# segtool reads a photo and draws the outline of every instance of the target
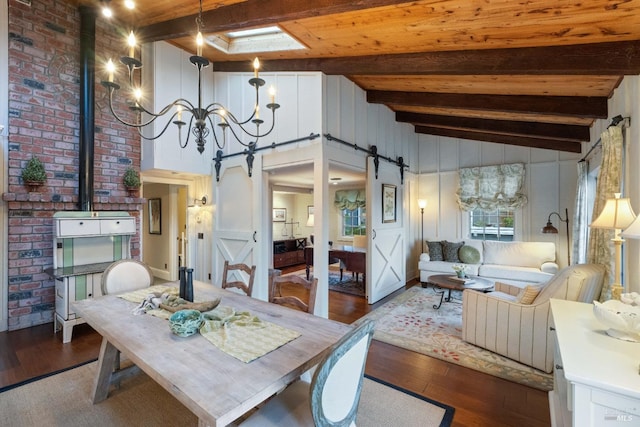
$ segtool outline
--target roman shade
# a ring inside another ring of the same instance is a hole
[[[339,210],[345,209],[354,210],[358,208],[366,206],[366,193],[365,189],[355,189],[351,190],[340,190],[336,191],[335,196],[334,204]]]
[[[513,209],[526,205],[527,199],[522,191],[525,174],[524,164],[520,163],[467,168],[460,168],[459,173],[459,188],[456,194],[458,204],[462,210],[467,211],[478,209],[489,211],[500,209]]]

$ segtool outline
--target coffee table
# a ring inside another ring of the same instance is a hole
[[[451,293],[452,290],[456,290],[463,291],[467,289],[470,289],[483,292],[487,292],[493,289],[494,285],[494,282],[488,279],[475,276],[470,276],[468,277],[474,281],[472,283],[464,284],[461,282],[453,279],[454,275],[452,274],[440,274],[429,276],[426,283],[421,284],[426,288],[430,283],[434,288],[435,292],[440,295],[440,300],[439,304],[434,304],[433,309],[439,309],[443,302],[450,302],[452,298]],[[448,289],[448,295],[445,298],[445,294]],[[437,287],[440,291],[436,290]]]

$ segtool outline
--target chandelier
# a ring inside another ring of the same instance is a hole
[[[269,90],[270,101],[266,106],[272,113],[272,123],[268,131],[261,133],[260,126],[265,122],[260,119],[259,90],[266,82],[259,77],[260,62],[257,57],[253,62],[254,76],[248,83],[255,88],[255,103],[250,115],[246,120],[239,119],[219,103],[214,102],[204,107],[202,103],[202,71],[210,65],[210,61],[202,56],[203,37],[201,31],[203,26],[202,17],[202,0],[200,0],[199,14],[196,18],[197,35],[196,40],[197,54],[190,57],[190,63],[197,68],[198,78],[198,97],[197,105],[183,98],[176,99],[156,113],[149,111],[142,103],[142,92],[140,86],[136,84],[135,71],[142,67],[142,62],[135,57],[136,39],[132,30],[127,40],[129,55],[120,58],[121,63],[125,65],[128,71],[128,84],[131,96],[127,101],[129,108],[137,113],[137,121],[133,123],[127,122],[116,113],[113,104],[114,93],[121,88],[114,80],[115,65],[110,58],[107,63],[108,80],[100,82],[108,91],[109,109],[115,118],[124,125],[136,128],[141,137],[147,140],[154,140],[162,136],[172,123],[178,127],[178,140],[181,148],[185,148],[192,134],[199,153],[203,153],[207,137],[211,134],[219,149],[225,148],[227,128],[239,143],[251,149],[255,147],[258,139],[271,133],[275,124],[275,111],[281,106],[275,102],[275,90],[272,86]],[[168,116],[167,122],[156,136],[145,136],[141,130],[163,116]],[[189,115],[187,135],[183,143],[182,128],[187,124],[183,119],[183,115]],[[249,143],[244,143],[241,138],[243,134],[256,139]],[[222,129],[222,137],[218,138],[215,125]],[[255,125],[255,132],[248,129],[251,124]],[[149,117],[143,119],[143,113]]]

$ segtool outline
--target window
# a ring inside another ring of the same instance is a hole
[[[487,211],[476,209],[471,211],[469,216],[470,220],[470,235],[472,239],[485,240],[512,241],[514,237],[514,229],[515,225],[514,216],[514,211],[509,209],[505,210],[499,209],[500,210]]]
[[[362,235],[366,235],[366,207],[360,207],[352,210],[350,209],[342,209],[342,235],[345,236]]]

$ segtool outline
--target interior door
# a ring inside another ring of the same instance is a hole
[[[263,186],[261,156],[256,156],[254,160],[254,171],[253,176],[249,178],[246,162],[244,156],[237,156],[223,160],[219,181],[213,183],[214,212],[213,217],[214,224],[213,231],[213,284],[220,285],[224,262],[237,263],[244,263],[250,266],[256,265],[256,278],[254,282],[253,297],[267,299],[267,274],[265,262],[259,262],[263,254],[261,249],[265,238],[261,219]]]
[[[369,157],[367,163],[367,232],[368,244],[366,274],[366,282],[368,303],[372,304],[405,285],[406,279],[405,247],[402,209],[403,205],[403,189],[400,180],[400,171],[398,166],[383,161],[379,163],[376,178],[376,170],[373,157]]]

